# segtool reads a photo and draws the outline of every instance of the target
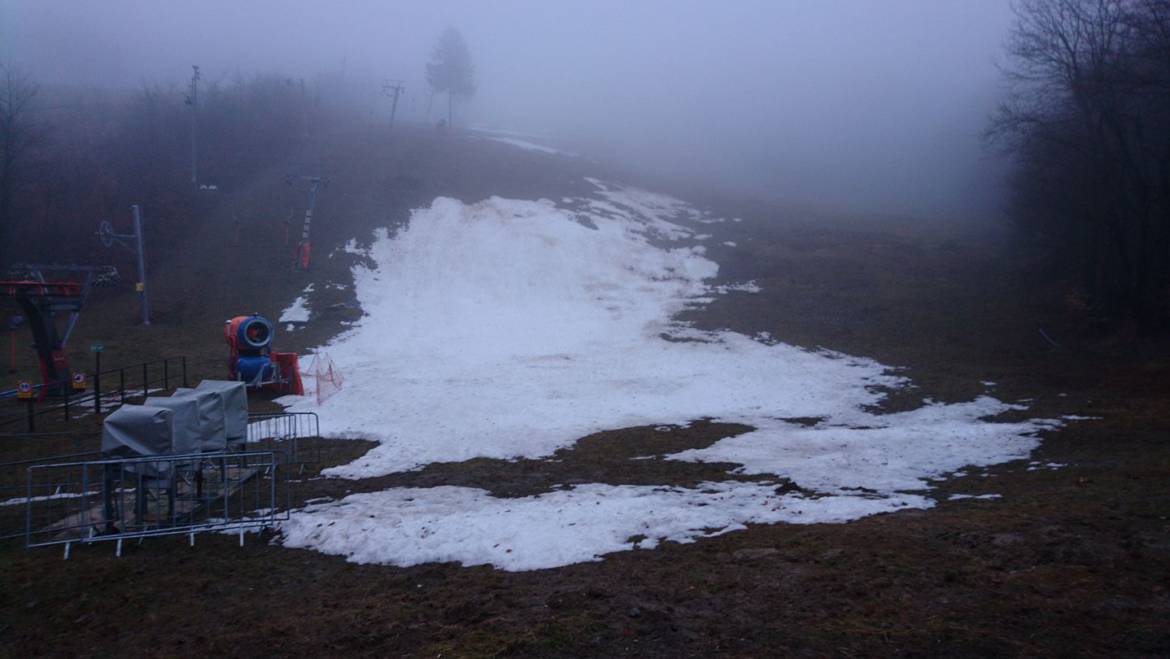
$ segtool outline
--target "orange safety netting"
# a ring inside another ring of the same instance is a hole
[[[316,353],[309,371],[313,376],[315,383],[315,393],[318,406],[342,389],[344,380],[340,371],[329,356],[324,353]]]

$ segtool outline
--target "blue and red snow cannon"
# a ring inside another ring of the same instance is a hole
[[[230,378],[243,381],[251,388],[264,388],[282,393],[303,395],[303,386],[298,368],[297,353],[276,352],[271,349],[275,331],[271,322],[257,313],[246,316],[237,316],[226,322],[224,329],[225,339],[230,349],[228,369]]]

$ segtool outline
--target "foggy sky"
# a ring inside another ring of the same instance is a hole
[[[309,79],[322,74],[340,74],[368,94],[355,100],[374,114],[387,111],[376,90],[382,77],[405,79],[408,91],[401,112],[421,117],[426,101],[423,67],[439,32],[449,24],[463,31],[477,68],[479,93],[461,112],[464,122],[547,134],[664,174],[698,178],[761,197],[878,212],[968,216],[1000,213],[996,181],[1001,165],[984,152],[978,138],[1000,92],[996,67],[1012,17],[1008,0],[581,0],[437,0],[332,2],[109,0],[94,2],[55,0],[0,0],[0,57],[31,73],[39,82],[134,88],[144,81],[184,83],[192,64],[200,64],[208,81],[265,71]]]

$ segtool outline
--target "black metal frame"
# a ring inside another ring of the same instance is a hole
[[[0,427],[17,422],[22,418],[27,419],[27,432],[36,433],[34,418],[55,412],[61,412],[65,421],[70,421],[77,416],[73,412],[90,405],[95,414],[112,411],[125,404],[127,399],[139,396],[145,397],[156,389],[169,390],[173,384],[184,387],[188,386],[187,356],[176,356],[123,367],[95,371],[89,374],[92,385],[88,391],[78,394],[69,393],[60,397],[60,403],[45,405],[36,396],[26,400],[26,414],[0,420]],[[103,376],[112,376],[117,374],[117,388],[102,391]],[[140,369],[142,376],[137,385],[133,380],[133,376]],[[172,364],[180,370],[175,376],[170,375]],[[71,387],[71,383],[64,381],[63,386]],[[127,372],[131,373],[131,378],[128,382]]]

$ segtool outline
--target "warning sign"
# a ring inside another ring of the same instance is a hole
[[[86,378],[84,373],[79,372],[72,375],[72,388],[75,390],[86,390]]]
[[[17,397],[20,399],[31,399],[33,396],[32,384],[28,381],[21,380],[17,386]]]

